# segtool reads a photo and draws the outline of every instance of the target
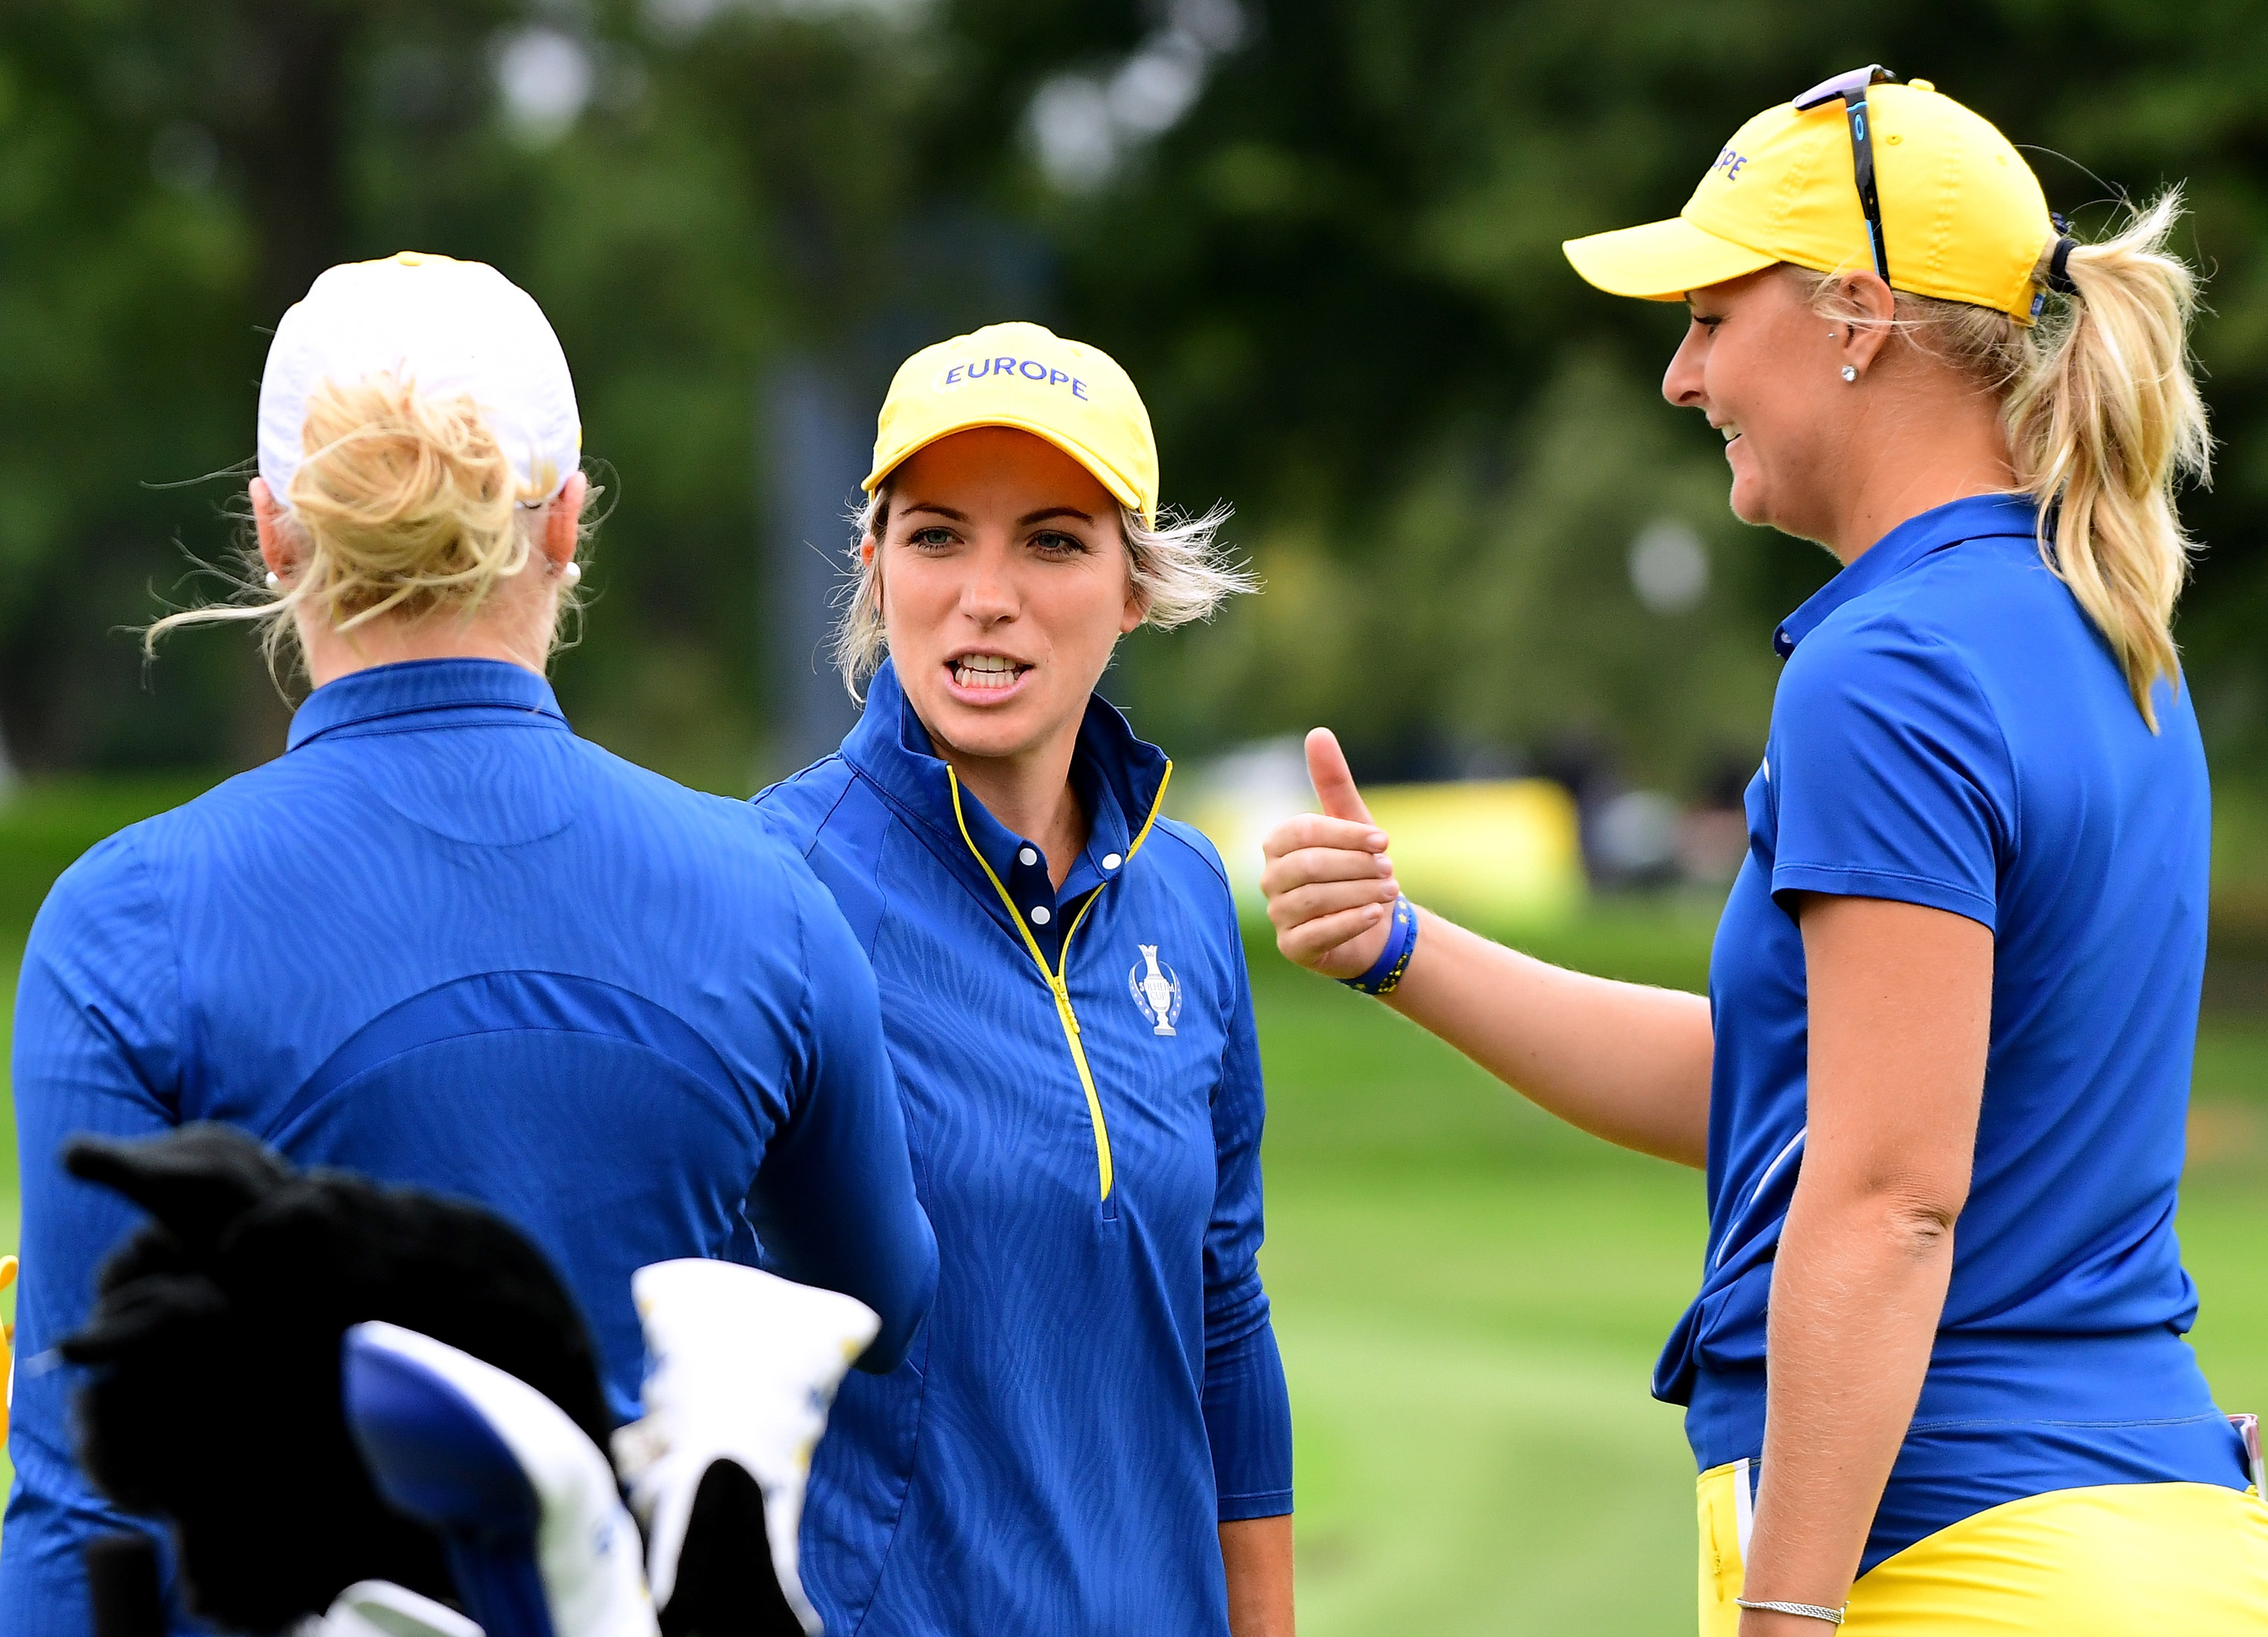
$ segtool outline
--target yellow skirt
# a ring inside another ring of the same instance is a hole
[[[2003,1637],[2046,1633],[2060,1637],[2126,1637],[2160,1632],[2198,1637],[2260,1637],[2268,1633],[2268,1509],[2255,1492],[2177,1482],[2097,1487],[2051,1492],[2000,1505],[1958,1522],[1889,1557],[1859,1579],[1852,1589],[1843,1637]],[[1713,1468],[1698,1479],[1700,1637],[1735,1637],[1751,1503],[1747,1461]]]

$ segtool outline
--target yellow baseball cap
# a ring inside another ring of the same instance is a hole
[[[1780,103],[1749,120],[1724,147],[1677,217],[1565,242],[1565,253],[1582,278],[1609,293],[1664,301],[1785,261],[1824,274],[1873,268],[1874,256],[1857,186],[1852,136],[1842,99],[1831,96],[1808,109]],[[1999,130],[1985,119],[1918,80],[1876,84],[1867,92],[1871,144],[1890,282],[1899,290],[2003,311],[2026,325],[2036,317],[2041,257],[2059,238],[2036,175]]]
[[[1129,376],[1108,354],[1029,322],[1009,322],[987,327],[922,349],[900,365],[880,413],[873,468],[861,487],[870,495],[896,466],[921,449],[956,432],[990,425],[1012,428],[1042,437],[1080,463],[1120,502],[1154,525],[1159,496],[1158,455],[1150,419]]]

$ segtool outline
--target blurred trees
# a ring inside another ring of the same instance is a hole
[[[543,301],[568,347],[608,501],[586,641],[556,671],[578,724],[631,755],[722,788],[750,783],[770,734],[757,384],[784,359],[820,356],[872,394],[913,346],[979,322],[1030,315],[1112,349],[1140,381],[1160,432],[1167,498],[1197,507],[1225,496],[1270,590],[1206,629],[1132,640],[1108,688],[1179,752],[1332,719],[1373,767],[1438,771],[1592,745],[1646,779],[1690,786],[1756,747],[1774,676],[1769,628],[1832,567],[1821,553],[1729,519],[1718,440],[1653,395],[1679,316],[1591,292],[1564,265],[1560,239],[1674,211],[1725,136],[1751,112],[1834,70],[1874,59],[1933,80],[2030,144],[2053,202],[2099,229],[2112,192],[2190,181],[2196,256],[2213,278],[2199,342],[2223,448],[2218,485],[2188,504],[2208,552],[2182,634],[2221,766],[2268,765],[2268,265],[2264,265],[2264,6],[2221,0],[2176,10],[2104,0],[1872,7],[1778,0],[1638,0],[1616,7],[1451,0],[51,0],[0,13],[0,718],[16,757],[45,767],[250,760],[276,748],[281,716],[240,636],[178,637],[146,678],[129,635],[197,556],[225,554],[234,476],[172,488],[245,459],[266,328],[323,265],[410,246],[491,260]]]

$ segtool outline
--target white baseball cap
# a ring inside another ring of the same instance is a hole
[[[403,251],[387,259],[336,266],[321,274],[280,321],[268,353],[258,409],[258,466],[276,503],[288,506],[289,485],[305,454],[304,432],[309,397],[320,383],[349,384],[387,371],[434,396],[469,395],[480,405],[515,470],[535,499],[549,501],[580,466],[581,430],[571,378],[558,339],[534,300],[488,264]]]

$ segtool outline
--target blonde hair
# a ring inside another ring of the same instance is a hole
[[[1143,623],[1163,631],[1210,618],[1228,597],[1260,590],[1258,578],[1230,559],[1215,537],[1233,513],[1225,503],[1193,518],[1167,508],[1160,512],[1155,526],[1145,523],[1139,512],[1120,504],[1117,519],[1128,555],[1130,583],[1144,608]],[[839,600],[842,610],[831,645],[835,662],[853,700],[863,700],[863,686],[886,657],[888,643],[880,604],[880,542],[887,525],[890,489],[887,481],[850,517],[853,530],[849,576]],[[869,537],[878,543],[871,559],[862,549]]]
[[[2179,685],[2179,656],[2170,628],[2176,603],[2188,576],[2192,544],[2179,521],[2173,490],[2181,479],[2208,480],[2213,445],[2187,341],[2197,298],[2197,275],[2165,246],[2182,210],[2179,188],[2169,189],[2102,243],[2074,243],[2065,266],[2074,293],[2050,293],[2041,321],[2029,327],[1997,310],[1899,293],[1891,326],[2000,396],[2019,488],[2037,503],[2039,553],[2109,642],[2146,723],[2159,728],[2150,691],[2161,677]],[[1806,274],[1815,309],[1858,323],[1833,276]],[[2044,286],[2051,246],[2038,272]]]
[[[289,583],[272,589],[249,576],[239,582],[239,601],[183,609],[158,620],[144,631],[145,653],[168,631],[192,624],[230,621],[261,622],[271,668],[293,614],[306,609],[342,633],[393,613],[413,617],[448,608],[473,613],[504,581],[525,571],[541,522],[540,502],[557,483],[548,466],[524,486],[476,402],[467,394],[436,399],[383,371],[343,386],[327,379],[310,395],[303,437],[305,457],[277,501],[303,553]],[[574,592],[563,586],[562,600],[571,606]]]

